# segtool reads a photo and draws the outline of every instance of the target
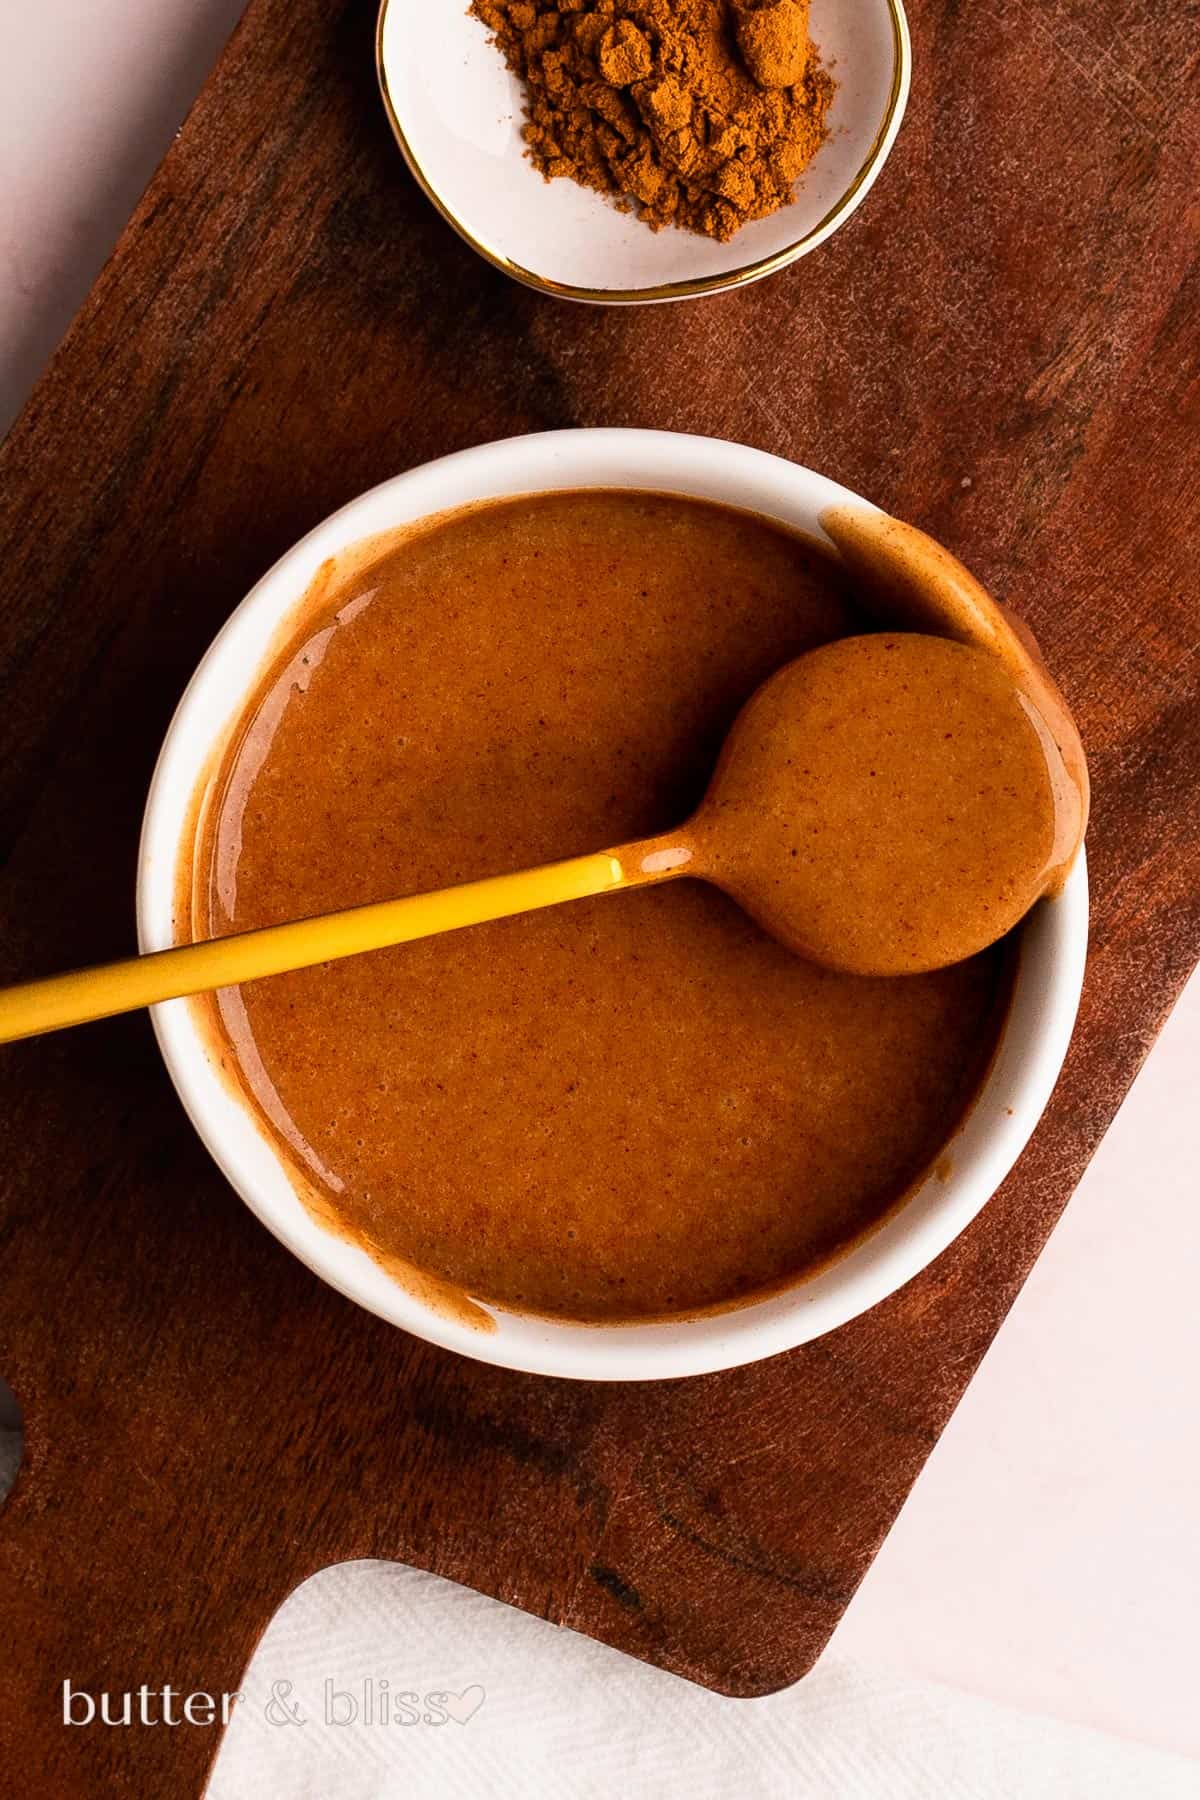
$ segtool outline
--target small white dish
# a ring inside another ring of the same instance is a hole
[[[658,302],[723,291],[760,279],[813,250],[836,230],[864,199],[886,161],[903,117],[911,76],[911,42],[901,0],[811,0],[811,33],[838,85],[829,117],[830,135],[798,184],[794,203],[745,227],[726,245],[674,228],[654,232],[602,196],[565,179],[546,182],[523,153],[523,85],[509,72],[485,25],[467,13],[467,0],[429,8],[407,0],[383,0],[377,29],[377,67],[382,94],[395,135],[415,178],[449,223],[490,263],[530,287],[567,299],[604,305]]]
[[[786,1290],[727,1313],[654,1323],[601,1326],[526,1316],[491,1308],[495,1329],[476,1330],[404,1288],[361,1249],[323,1227],[298,1199],[282,1162],[224,1078],[187,1000],[174,1000],[153,1009],[154,1026],[169,1072],[196,1128],[229,1181],[266,1226],[321,1278],[377,1315],[433,1343],[491,1363],[535,1373],[594,1379],[652,1379],[706,1373],[767,1357],[817,1337],[874,1306],[924,1268],[970,1223],[1014,1165],[1049,1099],[1069,1043],[1081,990],[1087,942],[1088,886],[1082,855],[1062,893],[1037,907],[1024,926],[1012,1003],[998,1050],[974,1107],[948,1146],[949,1157],[873,1232],[836,1261]],[[570,430],[511,439],[474,448],[410,471],[368,492],[325,521],[283,557],[234,612],[198,667],[170,726],[150,789],[139,856],[137,900],[140,949],[151,952],[171,945],[177,869],[187,838],[193,795],[227,729],[237,721],[280,630],[326,560],[362,540],[439,512],[498,497],[589,487],[640,489],[717,501],[766,516],[828,544],[820,518],[832,506],[878,509],[815,472],[757,450],[720,440],[640,430]]]

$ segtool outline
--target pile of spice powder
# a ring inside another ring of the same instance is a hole
[[[632,209],[655,230],[670,224],[726,242],[746,223],[789,203],[795,182],[824,140],[834,86],[808,36],[808,0],[473,0],[470,11],[490,28],[510,67],[526,84],[528,99],[524,132],[530,158],[547,179],[565,177],[615,197],[621,210]]]

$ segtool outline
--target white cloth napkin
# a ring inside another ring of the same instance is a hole
[[[560,1800],[686,1796],[693,1800],[1026,1800],[1198,1800],[1200,1766],[1182,1758],[1058,1721],[1023,1714],[961,1692],[848,1662],[831,1649],[804,1683],[765,1700],[727,1700],[427,1573],[391,1563],[357,1562],[326,1570],[292,1594],[271,1625],[250,1666],[208,1789],[208,1800],[510,1800],[550,1794]]]

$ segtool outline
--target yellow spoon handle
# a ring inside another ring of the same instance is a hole
[[[645,846],[638,845],[626,871],[622,861],[625,851],[592,854],[529,870],[198,943],[28,983],[0,991],[0,1044],[168,1000],[309,966],[669,876],[678,869],[643,867]]]

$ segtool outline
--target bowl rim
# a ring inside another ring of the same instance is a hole
[[[375,55],[377,81],[393,135],[418,186],[453,230],[494,268],[535,291],[564,300],[591,305],[630,305],[663,303],[731,291],[770,276],[815,250],[849,219],[867,195],[887,161],[905,114],[912,76],[912,42],[903,0],[883,0],[892,26],[894,54],[891,90],[881,123],[867,155],[842,194],[812,228],[780,250],[724,273],[632,288],[595,289],[558,282],[527,269],[481,238],[465,223],[429,177],[407,137],[389,85],[384,48],[386,23],[393,0],[381,0],[376,26]]]
[[[851,1321],[894,1293],[936,1259],[970,1224],[1013,1167],[1043,1113],[1067,1052],[1079,1003],[1087,948],[1088,894],[1086,859],[1081,855],[1061,895],[1040,904],[1025,930],[1009,1016],[995,1057],[971,1111],[941,1149],[953,1165],[943,1178],[932,1168],[870,1234],[814,1274],[732,1310],[676,1320],[597,1325],[495,1311],[497,1330],[485,1333],[433,1307],[308,1211],[244,1101],[230,1093],[185,999],[151,1008],[153,1028],[170,1077],[198,1134],[237,1194],[266,1227],[322,1280],[370,1312],[428,1342],[499,1366],[541,1375],[602,1380],[670,1379],[728,1369],[797,1347]],[[350,500],[287,550],[236,606],[198,663],[166,732],[147,798],[137,865],[137,936],[143,953],[171,943],[175,876],[197,784],[229,725],[238,715],[278,632],[326,557],[397,525],[484,500],[562,489],[631,488],[712,500],[805,528],[795,514],[819,516],[828,506],[850,502],[870,514],[880,510],[839,483],[773,454],[727,440],[643,429],[602,427],[527,434],[482,444],[409,469]]]

